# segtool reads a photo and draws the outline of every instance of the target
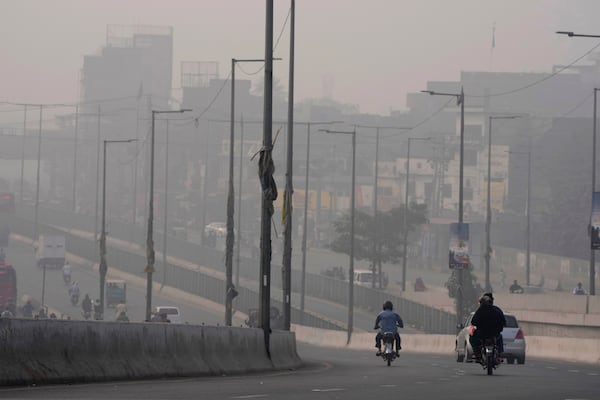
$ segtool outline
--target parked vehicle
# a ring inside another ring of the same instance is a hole
[[[12,265],[7,263],[0,263],[0,310],[5,310],[8,305],[12,309],[11,312],[16,312],[17,286],[16,273]]]
[[[40,235],[37,245],[36,254],[36,258],[38,267],[57,268],[62,268],[65,262],[65,237],[61,235]]]
[[[355,269],[354,272],[354,284],[356,285],[368,287],[373,287],[373,279],[375,279],[375,287],[379,287],[379,275],[376,271],[375,275],[370,269]],[[382,276],[382,288],[385,289],[388,283],[388,278],[385,272]]]
[[[154,315],[159,315],[164,314],[168,320],[172,323],[177,324],[182,324],[183,322],[182,318],[181,313],[178,307],[172,306],[156,306],[154,310]]]
[[[387,366],[390,366],[392,361],[394,361],[397,357],[396,353],[394,350],[395,337],[393,332],[385,332],[383,335],[383,351],[381,352],[381,356],[387,364]]]
[[[526,356],[526,343],[523,331],[519,326],[516,317],[511,314],[504,314],[507,324],[502,333],[504,352],[498,355],[503,358],[510,364],[516,362],[524,365]],[[473,350],[468,340],[472,317],[475,313],[471,313],[466,319],[464,325],[460,326],[461,330],[458,332],[455,343],[455,350],[457,353],[457,362],[473,362]]]
[[[122,280],[107,280],[105,285],[106,303],[106,307],[115,307],[119,304],[126,304],[126,295],[127,283]]]
[[[14,194],[6,192],[2,192],[0,195],[0,248],[4,248],[8,247],[9,242],[11,221],[15,213],[15,207]]]

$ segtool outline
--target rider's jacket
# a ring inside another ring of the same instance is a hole
[[[401,318],[397,313],[392,310],[382,310],[377,317],[375,323],[375,330],[380,326],[381,332],[390,332],[397,333],[397,325],[403,328],[403,322]]]
[[[482,338],[496,337],[503,329],[505,322],[502,314],[500,314],[492,304],[482,304],[475,313],[472,319],[471,324],[477,327],[474,333],[474,336]]]

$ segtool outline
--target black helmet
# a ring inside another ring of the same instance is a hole
[[[488,296],[490,300],[490,301],[493,305],[494,300],[492,292],[487,292],[482,295],[484,296]]]
[[[386,309],[389,310],[393,310],[393,306],[392,302],[388,300],[389,301],[386,301],[383,305],[383,309],[386,310]]]

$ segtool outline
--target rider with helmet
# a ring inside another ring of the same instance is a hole
[[[391,301],[386,301],[383,305],[383,310],[378,315],[376,319],[374,329],[380,329],[375,339],[377,341],[375,346],[378,350],[376,354],[377,356],[381,356],[381,342],[383,338],[383,334],[386,332],[392,332],[394,335],[396,343],[396,356],[398,356],[401,348],[401,339],[397,328],[399,327],[403,328],[403,322],[399,314],[393,311],[393,305]]]
[[[489,293],[485,293],[479,300],[479,307],[472,318],[471,323],[475,328],[469,339],[471,346],[472,346],[475,358],[479,360],[481,357],[481,347],[482,341],[488,338],[498,338],[506,323],[503,313],[498,312],[499,309],[493,305],[493,297],[489,296]]]

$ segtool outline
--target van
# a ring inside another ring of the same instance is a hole
[[[372,274],[374,273],[369,269],[355,269],[354,272],[354,284],[371,288],[373,287],[373,277],[375,280],[375,287],[379,287],[379,273]],[[388,278],[385,272],[382,275],[382,288],[385,289],[388,283]]]

